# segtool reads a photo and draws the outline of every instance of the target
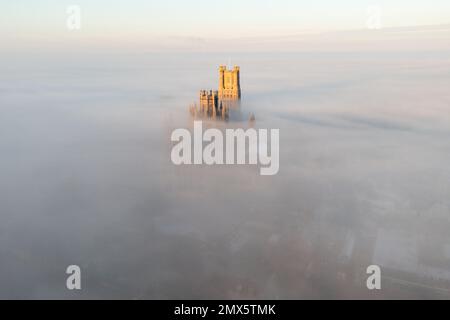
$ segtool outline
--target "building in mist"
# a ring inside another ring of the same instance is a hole
[[[193,115],[198,115],[203,117],[228,119],[229,115],[229,110],[238,104],[238,102],[241,98],[240,77],[240,68],[236,65],[232,70],[228,70],[226,66],[219,66],[219,86],[218,90],[200,90],[199,99],[200,105],[198,109],[196,105],[191,106],[190,110]]]

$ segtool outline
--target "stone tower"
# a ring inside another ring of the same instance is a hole
[[[220,108],[219,104],[218,95],[218,91],[213,91],[201,90],[200,93],[200,109],[202,113],[206,116],[213,117],[215,117]]]
[[[227,70],[227,66],[219,66],[219,81],[218,96],[220,100],[238,100],[241,98],[240,77],[240,69],[237,65],[231,70]]]

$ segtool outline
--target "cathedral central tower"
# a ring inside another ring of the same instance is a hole
[[[219,84],[218,93],[219,99],[224,100],[238,100],[241,98],[240,77],[240,69],[237,65],[231,70],[227,70],[227,66],[219,66]]]

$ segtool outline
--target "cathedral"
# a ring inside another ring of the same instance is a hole
[[[227,70],[227,66],[219,66],[219,86],[218,90],[201,90],[199,98],[200,104],[199,108],[195,105],[190,108],[193,115],[204,117],[213,118],[219,117],[223,119],[228,119],[229,113],[229,109],[239,101],[241,97],[240,78],[240,69],[237,65],[231,70]]]

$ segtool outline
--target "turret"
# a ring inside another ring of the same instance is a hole
[[[238,66],[234,66],[233,71],[233,80],[234,84],[233,88],[234,90],[233,95],[238,99],[242,98],[241,97],[240,80],[240,67]]]
[[[224,75],[226,70],[226,66],[223,66],[223,65],[219,67],[219,88],[218,86],[219,97],[222,97],[223,95],[223,91],[225,87],[224,82]]]

